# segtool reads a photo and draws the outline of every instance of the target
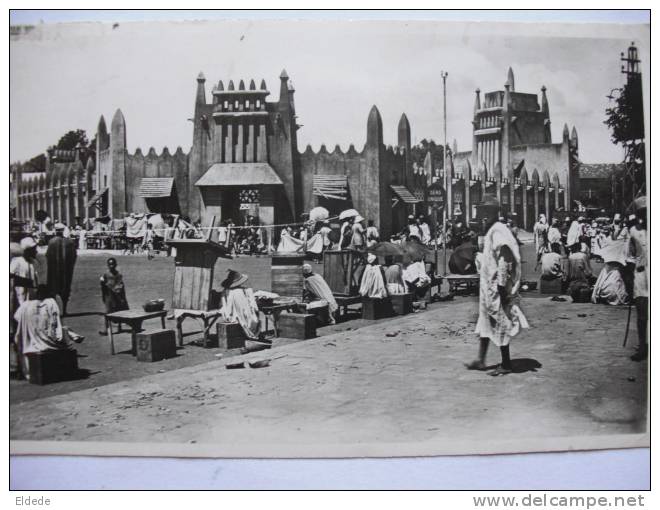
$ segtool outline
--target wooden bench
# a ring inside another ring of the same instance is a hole
[[[346,296],[334,295],[336,301],[338,306],[338,312],[342,315],[341,311],[343,307],[343,313],[344,317],[347,314],[349,306],[362,303],[362,296],[358,295],[352,296]]]
[[[450,274],[443,276],[435,276],[440,280],[444,279],[449,284],[449,293],[454,293],[458,291],[473,292],[478,293],[479,285],[479,280],[480,278],[478,274],[468,275],[459,275]]]

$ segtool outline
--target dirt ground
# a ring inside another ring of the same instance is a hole
[[[89,370],[88,378],[41,387],[11,380],[10,438],[91,441],[145,441],[250,444],[270,443],[303,444],[315,443],[416,442],[447,438],[459,440],[479,436],[506,438],[613,434],[644,431],[648,363],[632,363],[628,358],[637,342],[633,319],[628,347],[621,347],[628,308],[550,301],[549,297],[527,292],[522,305],[532,327],[511,343],[515,374],[498,378],[465,370],[463,363],[475,358],[477,343],[473,331],[477,313],[477,297],[458,297],[449,302],[433,303],[427,310],[404,317],[374,322],[357,319],[319,330],[319,338],[296,343],[280,338],[271,350],[230,359],[272,359],[269,368],[228,370],[224,367],[231,354],[188,344],[197,336],[186,336],[186,345],[176,358],[155,363],[138,363],[128,352],[130,335],[119,336],[119,354],[110,356],[108,340],[95,333],[103,325],[97,279],[104,268],[104,256],[84,255],[77,264],[68,325],[88,337],[80,347],[80,367]],[[121,257],[118,263],[127,280],[129,304],[136,306],[150,298],[162,297],[170,301],[173,261],[162,257],[150,262],[138,257]],[[244,258],[220,262],[216,278],[219,282],[228,266],[250,273],[254,288],[270,288],[268,258]],[[491,347],[489,362],[497,363],[499,354]],[[526,277],[535,277],[528,263],[524,270]]]

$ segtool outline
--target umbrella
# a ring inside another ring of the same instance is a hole
[[[432,258],[434,254],[432,250],[430,250],[425,246],[419,242],[413,240],[409,240],[402,245],[405,256],[406,255],[413,261],[419,261],[425,258]]]
[[[318,206],[312,209],[309,214],[309,220],[313,222],[316,221],[323,221],[329,219],[329,212],[326,208]]]
[[[339,215],[339,219],[342,220],[353,217],[357,216],[360,214],[354,209],[347,209],[349,210],[342,211]]]
[[[391,242],[380,242],[367,249],[367,251],[375,254],[381,257],[390,256],[402,256],[404,252],[401,246],[398,245]]]

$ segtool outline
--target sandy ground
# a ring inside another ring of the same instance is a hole
[[[510,439],[640,432],[644,431],[647,363],[635,364],[628,360],[637,338],[633,323],[628,348],[621,348],[627,308],[550,301],[548,296],[527,293],[522,303],[532,327],[512,342],[515,374],[498,378],[465,370],[462,364],[475,356],[477,344],[473,331],[477,312],[476,297],[458,297],[453,302],[437,303],[414,315],[372,323],[358,319],[320,330],[319,338],[293,344],[281,339],[273,349],[239,357],[215,357],[220,351],[187,345],[177,358],[153,364],[138,363],[127,352],[110,357],[106,340],[90,333],[102,323],[97,283],[104,258],[82,257],[77,267],[71,311],[76,316],[66,321],[91,335],[81,346],[80,366],[92,371],[88,379],[39,387],[20,381],[11,381],[10,434],[11,439],[248,444],[279,444],[409,442],[480,437]],[[126,274],[140,275],[129,281],[129,301],[140,303],[149,297],[168,297],[171,291],[170,260],[160,259],[146,266],[144,259],[125,257],[119,263]],[[246,258],[223,263],[251,271],[255,288],[268,285],[267,259]],[[228,370],[224,364],[244,359],[273,359],[267,368]],[[500,356],[492,347],[488,360],[495,364]],[[129,335],[122,340],[129,348]]]

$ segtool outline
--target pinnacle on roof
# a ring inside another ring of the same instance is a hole
[[[260,90],[267,90],[266,83],[264,79],[262,79],[260,86]]]
[[[218,90],[223,91],[224,91],[224,85],[221,79],[218,83],[218,87],[217,85]]]
[[[280,79],[285,80],[283,79],[288,79],[289,77],[285,69],[283,69],[280,75]]]
[[[201,73],[201,70],[197,77],[197,81],[201,82],[205,81],[205,77],[202,71]]]
[[[234,91],[235,89],[234,85],[233,80],[230,80],[228,86],[228,91]]]
[[[249,86],[249,90],[254,91],[252,90],[256,90],[256,86],[254,80],[252,79],[251,78]]]
[[[241,79],[239,83],[239,91],[241,91],[245,90],[245,85],[243,80]]]

